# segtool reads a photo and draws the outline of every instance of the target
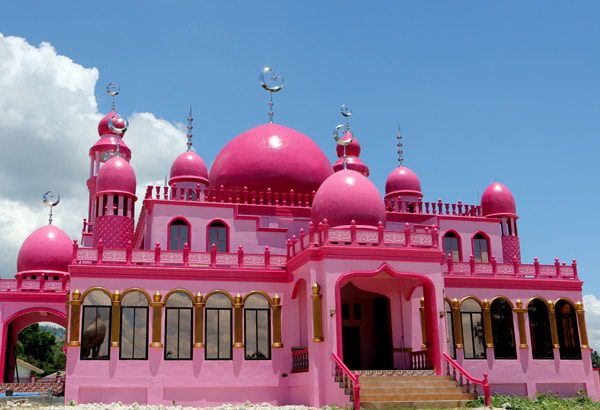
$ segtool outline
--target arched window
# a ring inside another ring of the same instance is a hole
[[[459,238],[455,233],[450,231],[445,234],[443,240],[444,253],[447,257],[447,255],[451,255],[453,262],[460,262],[461,260],[460,242]]]
[[[169,226],[169,250],[183,250],[185,243],[189,243],[189,225],[184,220],[180,219],[175,219]]]
[[[148,299],[144,293],[137,291],[125,293],[121,302],[121,323],[120,346],[120,359],[125,360],[131,359],[142,360],[146,360],[148,355]]]
[[[479,233],[473,237],[473,254],[476,262],[485,262],[485,263],[489,262],[489,245],[488,240],[483,234]]]
[[[208,235],[207,250],[211,250],[212,244],[215,244],[217,252],[228,252],[228,237],[227,239],[228,230],[227,226],[221,221],[215,221],[210,223],[208,227]]]
[[[356,320],[361,320],[362,318],[362,307],[360,304],[356,303],[353,306],[353,319]]]
[[[485,336],[481,306],[474,299],[467,299],[462,302],[460,309],[461,313],[462,330],[463,334],[464,354],[465,359],[485,359],[486,355],[485,344],[484,345]]]
[[[267,360],[271,359],[271,345],[270,306],[268,300],[263,296],[259,294],[252,294],[246,300],[244,304],[244,316],[245,356],[246,360]]]
[[[447,346],[448,352],[452,358],[456,357],[455,343],[454,336],[454,323],[451,306],[448,301],[445,301],[446,320],[447,338]]]
[[[581,353],[576,314],[575,309],[568,301],[562,300],[556,303],[555,310],[559,343],[560,347],[560,359],[581,359]]]
[[[528,315],[533,359],[554,359],[553,351],[549,312],[547,305],[543,300],[535,299],[528,304]]]
[[[192,360],[192,318],[193,306],[192,301],[186,293],[182,292],[173,292],[168,298],[166,302],[165,317],[165,349],[164,354],[165,360]]]
[[[107,294],[99,290],[94,290],[85,296],[83,303],[83,316],[81,336],[81,341],[80,358],[83,360],[109,360],[110,356],[111,313],[111,299]]]
[[[513,320],[513,314],[511,305],[505,299],[497,299],[492,302],[490,309],[493,341],[494,345],[494,355],[496,359],[516,359],[517,357],[516,353],[515,336]]]
[[[232,360],[232,305],[230,299],[222,293],[216,293],[209,296],[206,302],[205,313],[206,320],[205,329],[206,338],[205,358],[208,360]]]

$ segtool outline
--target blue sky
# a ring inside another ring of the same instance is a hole
[[[20,36],[33,46],[46,42],[81,66],[98,68],[96,95],[99,112],[107,112],[111,103],[102,90],[109,80],[120,84],[122,93],[117,102],[123,115],[146,111],[173,124],[185,120],[189,103],[194,106],[195,147],[209,165],[225,142],[246,129],[266,121],[267,95],[257,84],[260,67],[269,63],[286,78],[285,90],[275,96],[275,121],[301,130],[318,142],[333,161],[336,152],[330,133],[339,120],[339,105],[348,103],[353,109],[352,127],[363,147],[362,159],[371,167],[371,178],[383,191],[386,175],[396,166],[395,131],[398,121],[405,136],[406,162],[420,177],[426,199],[477,203],[485,187],[496,179],[508,186],[516,197],[524,261],[530,261],[535,255],[544,263],[577,258],[585,284],[584,293],[600,294],[600,279],[597,272],[599,185],[600,71],[600,3],[591,1],[415,2],[205,2],[180,1],[103,3],[65,2],[60,3],[15,1],[3,4],[0,20],[0,32],[5,36]],[[156,178],[161,180],[171,165],[154,163]],[[96,134],[79,135],[88,147],[95,141]],[[136,145],[132,139],[130,145],[136,156]],[[87,156],[85,151],[70,154]]]

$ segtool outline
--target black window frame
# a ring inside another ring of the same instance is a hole
[[[165,331],[164,354],[164,360],[172,360],[176,361],[181,360],[186,361],[193,360],[193,336],[194,326],[193,307],[165,307]],[[179,352],[180,347],[181,321],[181,310],[185,310],[190,312],[190,335],[189,339],[190,351],[190,358],[181,358]],[[168,327],[169,311],[177,311],[177,349],[176,358],[168,357],[167,352],[168,343],[167,341],[170,336],[167,332]]]
[[[95,308],[97,313],[98,308],[103,308],[108,309],[109,317],[107,329],[108,337],[108,354],[106,358],[101,358],[83,357],[82,354],[83,350],[80,348],[80,360],[110,360],[111,352],[111,341],[112,333],[111,335],[112,327],[112,305],[82,305],[83,308],[81,312],[82,314],[82,318],[81,320],[82,324],[80,332],[80,340],[83,341],[83,333],[86,329],[85,322],[85,312],[86,308]]]
[[[531,346],[532,358],[535,360],[554,360],[554,350],[552,340],[551,322],[550,313],[547,304],[542,300],[537,298],[530,301],[528,305],[528,312],[529,330],[531,342]],[[534,315],[538,315],[539,320],[532,320]],[[544,312],[540,311],[539,307],[543,307]],[[539,330],[535,327],[543,326]]]
[[[494,358],[501,360],[517,360],[517,355],[516,343],[513,316],[513,310],[511,304],[502,298],[498,298],[490,304],[490,316],[491,320],[492,336],[494,347]],[[497,314],[510,313],[502,318],[498,318],[495,314],[496,309],[499,313]],[[506,353],[501,350],[506,348]],[[506,309],[509,311],[501,312]],[[510,322],[510,326],[508,326],[508,322]],[[511,338],[512,340],[512,347],[511,344]]]
[[[581,360],[582,358],[581,347],[579,333],[579,327],[576,310],[575,306],[568,301],[561,299],[555,305],[555,314],[559,345],[560,360]],[[566,317],[571,324],[572,336],[572,341],[574,346],[570,347],[566,346],[565,331],[564,326]],[[566,305],[570,306],[570,313],[566,315],[561,312],[561,308]]]
[[[206,307],[205,310],[205,360],[232,360],[233,358],[233,315],[233,311],[232,307],[226,308],[219,307],[215,308],[210,307]],[[230,336],[229,351],[229,358],[224,358],[218,357],[220,354],[220,311],[229,311],[229,332]],[[210,311],[217,311],[217,357],[213,358],[208,357],[208,341],[208,324],[209,322],[208,317]]]
[[[447,310],[445,305],[446,315],[446,327],[447,327],[446,331],[447,331],[446,335],[449,342],[451,342],[452,349],[451,356],[452,359],[456,359],[456,346],[454,330],[454,317],[452,313],[452,309],[450,303],[445,300],[444,304],[448,306]],[[450,327],[452,334],[452,338],[449,337],[448,332],[448,318],[449,316],[450,323]]]
[[[485,327],[483,315],[483,311],[475,312],[463,312],[461,309],[461,330],[464,323],[463,318],[465,315],[469,315],[470,332],[473,351],[473,357],[467,357],[467,350],[463,342],[464,359],[469,360],[482,360],[487,359],[487,347],[485,341]],[[483,347],[483,357],[475,357],[475,330],[473,326],[473,315],[479,315],[480,317]],[[463,332],[463,339],[464,337],[464,330]]]
[[[244,356],[245,360],[272,360],[271,343],[271,308],[244,308]],[[248,346],[247,340],[248,334],[247,332],[248,320],[247,314],[251,312],[255,313],[255,339],[257,353],[258,353],[259,339],[258,312],[261,311],[267,312],[267,339],[268,353],[267,357],[262,358],[258,357],[253,358],[248,356],[247,350]]]
[[[148,360],[149,329],[149,306],[121,306],[120,319],[119,351],[119,360]],[[146,310],[146,321],[145,344],[144,342],[145,350],[145,354],[143,358],[135,357],[135,326],[136,310]],[[123,318],[125,314],[125,309],[133,309],[133,322],[132,326],[133,330],[132,345],[132,357],[123,357],[123,325],[124,321]]]

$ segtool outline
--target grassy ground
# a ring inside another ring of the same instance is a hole
[[[533,400],[518,396],[496,395],[492,396],[492,407],[497,408],[503,408],[515,410],[565,410],[570,409],[593,410],[600,410],[600,402],[595,402],[588,398],[583,394],[573,398],[564,398],[551,394],[540,394]],[[481,396],[479,400],[475,400],[469,403],[468,407],[483,407],[483,398]]]

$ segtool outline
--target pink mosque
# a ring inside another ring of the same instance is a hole
[[[361,145],[346,125],[336,146],[338,159],[333,165],[315,142],[302,132],[271,122],[246,130],[224,145],[209,169],[202,157],[191,148],[191,112],[188,121],[188,149],[173,160],[168,184],[147,187],[142,199],[136,196],[136,174],[129,162],[134,152],[123,139],[128,123],[113,110],[100,121],[96,141],[89,135],[89,208],[80,238],[73,238],[51,223],[32,232],[19,251],[15,279],[0,279],[0,359],[4,384],[14,381],[16,335],[35,322],[53,322],[67,328],[65,386],[65,401],[203,405],[243,401],[373,408],[412,406],[460,406],[477,395],[507,393],[533,397],[540,391],[574,396],[580,389],[593,399],[600,399],[598,376],[592,366],[582,299],[582,286],[576,263],[521,261],[516,202],[509,189],[497,181],[486,187],[479,204],[426,201],[419,176],[403,164],[390,171],[383,196],[369,178],[369,166],[360,160]]]

